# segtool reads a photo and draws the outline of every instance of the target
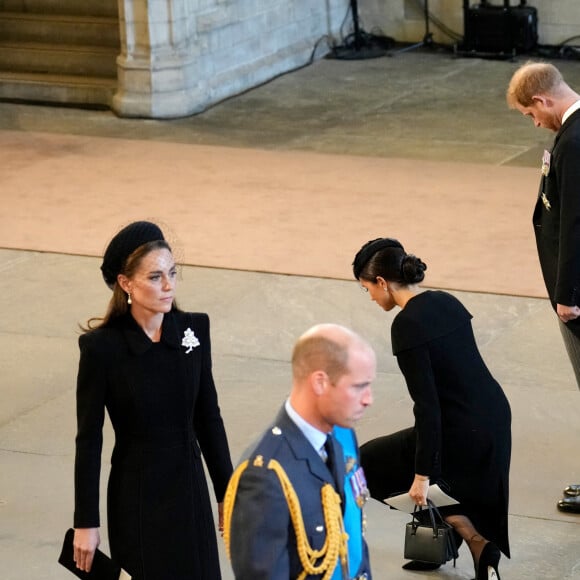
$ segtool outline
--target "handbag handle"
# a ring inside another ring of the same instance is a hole
[[[442,528],[446,525],[437,507],[431,499],[427,498],[427,509],[428,509],[431,522],[431,526],[433,530],[433,537],[437,539],[439,527],[435,516],[437,516]],[[416,528],[421,524],[417,516],[418,512],[423,511],[425,509],[415,504],[414,510],[412,516],[412,520],[413,532],[416,532]]]

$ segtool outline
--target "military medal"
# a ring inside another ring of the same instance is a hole
[[[544,150],[544,152],[542,160],[541,173],[544,178],[548,176],[550,171],[551,161],[551,154],[548,150]],[[541,195],[541,199],[543,204],[547,211],[551,211],[551,205],[549,200],[546,194],[542,191]]]
[[[350,482],[354,497],[357,504],[359,508],[362,508],[369,498],[370,494],[368,490],[367,485],[366,479],[362,467],[359,467],[353,474],[350,478]]]
[[[351,472],[354,467],[356,463],[356,459],[354,457],[348,456],[347,456],[345,464],[345,470],[347,474]]]
[[[548,150],[544,150],[544,155],[543,153],[541,172],[543,176],[547,177],[549,173],[550,170],[551,156],[550,152]]]
[[[542,191],[541,198],[543,203],[547,211],[550,211],[551,209],[551,205],[545,193],[543,192]]]

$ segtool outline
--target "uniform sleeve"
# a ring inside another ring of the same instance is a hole
[[[290,519],[287,504],[282,492],[278,478],[272,470],[250,466],[246,469],[240,480],[233,511],[230,535],[230,544],[231,562],[235,577],[240,580],[288,580],[291,576],[289,554],[289,541]]]
[[[79,338],[80,358],[77,381],[76,401],[77,419],[76,451],[75,458],[75,503],[74,526],[80,528],[99,527],[99,495],[102,445],[103,441],[102,433],[105,409],[106,377],[105,366],[93,347],[90,335],[84,335]]]
[[[566,142],[559,152],[556,164],[556,174],[559,181],[558,186],[560,198],[560,219],[558,268],[555,295],[555,302],[569,306],[580,305],[580,161],[580,138],[574,138]]]
[[[422,475],[429,475],[431,479],[437,479],[440,474],[441,464],[441,414],[440,405],[430,360],[429,352],[425,344],[398,353],[397,358],[399,366],[405,378],[410,395],[414,403],[413,409],[415,418],[416,443],[415,472]]]
[[[217,501],[222,502],[228,482],[233,470],[226,433],[218,402],[218,398],[212,371],[211,345],[209,327],[209,317],[205,314],[196,316],[197,326],[200,330],[200,342],[202,349],[202,362],[200,388],[195,404],[194,419],[196,433],[213,485]]]

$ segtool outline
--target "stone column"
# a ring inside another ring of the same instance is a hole
[[[199,56],[196,45],[195,30],[196,16],[193,12],[196,0],[119,0],[119,11],[122,51],[117,60],[119,88],[113,99],[113,110],[122,117],[170,118],[186,116],[202,110],[197,69]]]

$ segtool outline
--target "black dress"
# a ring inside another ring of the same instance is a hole
[[[428,475],[432,483],[439,482],[461,505],[442,508],[443,515],[462,514],[468,517],[483,536],[492,541],[509,557],[508,522],[509,475],[511,451],[511,411],[503,390],[490,373],[478,351],[471,324],[471,315],[455,297],[442,291],[426,291],[412,298],[394,320],[391,328],[393,352],[406,381],[414,406],[415,426],[368,442],[361,449],[361,460],[372,496],[381,500],[393,494],[409,491],[415,474]]]
[[[107,498],[109,543],[112,557],[137,580],[219,580],[220,574],[215,527],[201,455],[205,458],[218,502],[222,501],[232,469],[228,445],[212,376],[209,320],[206,314],[190,314],[173,311],[164,316],[161,341],[153,344],[129,314],[104,327],[82,335],[79,340],[81,353],[77,386],[77,411],[78,429],[76,441],[74,527],[99,527],[99,488],[104,410],[108,412],[115,434]]]

